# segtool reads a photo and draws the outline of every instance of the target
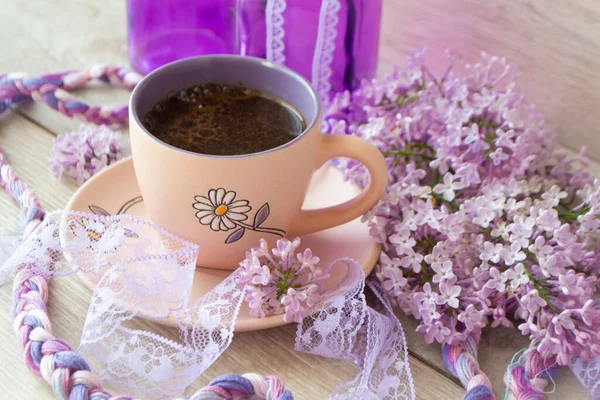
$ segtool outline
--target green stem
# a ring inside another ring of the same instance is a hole
[[[408,105],[415,102],[419,99],[419,96],[413,95],[413,96],[406,97],[408,96],[403,96],[396,99],[395,103],[398,108],[403,108]]]
[[[565,212],[561,213],[558,213],[558,217],[561,219],[566,220],[573,220],[582,215],[584,215],[582,213],[574,212]]]
[[[533,284],[539,295],[555,313],[559,314],[559,311],[553,304],[548,297],[548,290],[542,285],[540,281],[535,278],[532,273],[528,268],[524,262],[523,264],[525,273]],[[537,258],[534,254],[527,249],[523,249],[524,253],[526,254],[527,258],[539,265]]]
[[[487,120],[481,116],[475,118],[471,118],[470,123],[476,123],[480,129],[485,129],[485,142],[489,145],[489,149],[484,153],[484,157],[487,157],[495,151],[495,140],[498,138],[495,132],[498,126],[495,122]]]
[[[424,159],[429,161],[433,161],[435,157],[433,157],[423,154],[410,151],[400,150],[392,150],[390,151],[384,151],[382,152],[385,157],[394,156],[416,157],[420,157]]]
[[[283,274],[282,279],[279,280],[276,285],[277,289],[276,296],[279,300],[281,296],[285,295],[290,287],[290,282],[294,280],[297,277],[293,274],[292,270],[288,270],[283,272]]]
[[[439,183],[441,176],[441,175],[438,169],[435,169],[432,183],[431,187],[433,188]]]
[[[430,146],[424,143],[410,143],[406,146],[410,146],[411,148],[415,148],[424,149],[430,151],[432,154],[435,153],[434,149]]]
[[[559,213],[558,212],[558,217],[563,219],[564,220],[575,220],[580,216],[585,214],[590,211],[589,207],[584,205],[580,210],[576,211],[570,210],[565,212]],[[595,217],[598,218],[598,216]]]

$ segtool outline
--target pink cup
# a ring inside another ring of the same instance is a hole
[[[147,75],[134,89],[130,103],[130,134],[135,171],[148,215],[153,222],[200,246],[198,266],[235,270],[247,251],[258,244],[260,238],[266,239],[271,246],[280,237],[293,237],[330,228],[355,219],[370,209],[383,194],[387,183],[387,167],[381,152],[366,141],[350,136],[321,134],[321,108],[316,92],[303,77],[289,69],[257,58],[231,55],[215,55],[184,59],[164,66]],[[307,128],[298,137],[283,145],[260,153],[232,156],[219,156],[194,153],[174,147],[159,140],[144,128],[140,121],[147,111],[157,102],[176,90],[206,82],[239,84],[273,94],[285,100],[301,112],[307,122]],[[347,157],[361,161],[369,171],[372,180],[368,187],[357,197],[336,206],[315,210],[303,210],[302,206],[313,173],[327,161],[336,157]]]

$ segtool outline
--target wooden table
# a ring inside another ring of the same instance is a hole
[[[546,11],[542,0],[519,2],[508,0],[489,2],[466,0],[458,2],[386,0],[383,21],[381,68],[385,72],[391,62],[402,63],[408,50],[426,45],[433,49],[432,56],[434,70],[442,67],[441,49],[452,47],[467,59],[474,60],[481,49],[508,56],[521,66],[533,102],[539,102],[551,126],[558,129],[559,134],[566,138],[571,128],[575,135],[569,135],[569,144],[576,146],[586,143],[593,149],[600,149],[600,142],[593,140],[600,117],[591,111],[591,105],[599,99],[599,80],[592,78],[600,59],[598,24],[600,6],[590,1],[561,2],[559,7]],[[3,36],[0,72],[24,71],[33,74],[88,66],[99,62],[126,65],[124,3],[120,0],[76,0],[3,0],[0,15]],[[336,385],[354,377],[356,369],[350,364],[293,352],[295,327],[289,325],[271,330],[236,334],[231,346],[206,374],[195,382],[193,388],[201,387],[220,374],[252,372],[279,375],[298,399],[324,399]],[[35,190],[46,210],[61,209],[76,189],[76,185],[57,182],[49,171],[48,162],[50,148],[55,135],[74,129],[78,124],[43,107],[28,104],[0,119],[0,146],[21,177]],[[0,290],[0,399],[52,398],[52,392],[44,381],[31,375],[26,369],[9,320],[11,287],[7,283]],[[459,399],[465,390],[443,369],[439,346],[425,344],[421,336],[414,333],[415,323],[401,315],[409,346],[409,356],[418,399]],[[75,278],[53,280],[49,311],[55,334],[73,345],[77,345],[91,292]],[[492,379],[498,398],[503,396],[502,375],[513,354],[527,345],[527,340],[514,331],[497,329],[484,332],[480,348],[481,365]],[[563,369],[556,380],[557,387],[550,399],[584,399],[586,394],[569,370]],[[126,90],[96,89],[77,94],[92,102],[106,104],[125,104],[128,98]],[[0,196],[0,225],[5,226],[19,212],[3,192]],[[138,320],[137,327],[147,326],[166,336],[175,336],[172,330]],[[559,106],[570,111],[559,115],[555,112]],[[521,41],[515,31],[516,27],[526,40]],[[598,165],[592,167],[600,172]]]

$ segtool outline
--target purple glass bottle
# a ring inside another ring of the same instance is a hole
[[[131,64],[138,72],[145,74],[162,65],[183,58],[204,54],[237,53],[239,49],[237,30],[236,0],[127,0],[128,34],[128,53]]]
[[[325,99],[333,92],[354,87],[361,79],[369,79],[375,76],[382,0],[127,0],[128,30],[128,48],[130,62],[138,72],[145,74],[162,65],[181,58],[205,54],[239,54],[266,58],[274,62],[284,64],[302,74],[314,84]]]

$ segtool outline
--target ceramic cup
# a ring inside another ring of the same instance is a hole
[[[218,269],[237,269],[247,250],[258,245],[260,237],[272,245],[281,237],[293,237],[330,228],[355,219],[370,209],[383,194],[387,183],[387,168],[382,154],[368,142],[351,136],[321,134],[321,106],[316,92],[303,77],[289,69],[257,58],[228,55],[215,55],[184,59],[164,66],[147,75],[134,89],[130,102],[130,135],[135,172],[148,215],[153,222],[200,246],[198,265]],[[293,140],[281,146],[258,153],[230,156],[219,156],[194,153],[174,147],[157,139],[140,123],[143,116],[156,103],[179,89],[207,82],[239,84],[278,96],[294,106],[304,116],[308,127]],[[313,173],[327,161],[336,157],[347,157],[358,160],[366,166],[371,177],[369,186],[357,197],[339,205],[318,210],[303,210],[302,206]]]

